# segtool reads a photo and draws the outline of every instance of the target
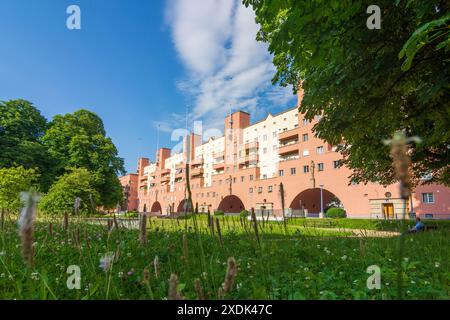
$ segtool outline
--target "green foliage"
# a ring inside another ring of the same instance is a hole
[[[75,167],[84,168],[92,173],[92,184],[99,194],[99,204],[106,208],[114,208],[118,203],[123,201],[123,193],[117,174],[125,174],[123,159],[118,156],[118,152],[111,139],[106,136],[102,120],[95,113],[85,110],[79,110],[72,114],[60,115],[55,116],[44,136],[43,140],[50,153],[56,160],[55,169],[59,175],[64,174],[68,168]]]
[[[224,212],[220,210],[216,210],[215,212],[214,210],[214,216],[224,216]]]
[[[368,5],[374,4],[369,1],[332,0],[328,1],[302,0],[244,0],[243,4],[252,6],[256,14],[256,20],[261,26],[257,39],[268,43],[277,71],[272,82],[297,87],[301,81],[305,94],[300,110],[309,120],[320,114],[322,118],[314,128],[319,137],[338,147],[344,158],[344,164],[354,170],[351,179],[356,182],[378,181],[383,184],[389,184],[395,181],[388,146],[383,145],[383,139],[389,139],[397,130],[405,130],[408,136],[419,136],[422,140],[421,145],[411,145],[412,173],[416,181],[428,173],[432,173],[432,181],[450,185],[450,133],[448,129],[450,121],[449,92],[449,12],[448,2],[443,0],[407,0],[403,1],[381,0],[376,3],[381,9],[381,30],[369,30],[366,26]]]
[[[341,208],[331,207],[326,212],[326,217],[329,218],[345,218],[346,216],[346,212],[345,210]]]
[[[46,191],[49,187],[53,180],[52,165],[51,159],[45,147],[42,143],[41,139],[47,127],[47,121],[33,105],[31,102],[19,99],[0,103],[0,168],[5,168],[22,166],[25,168],[33,168],[37,170],[40,175],[40,184],[41,190]]]
[[[240,213],[240,217],[245,219],[246,217],[247,219],[250,214],[248,210],[242,210]]]
[[[11,211],[15,211],[19,210],[21,206],[20,193],[23,192],[29,191],[31,187],[36,187],[39,176],[35,169],[26,169],[20,166],[21,167],[0,168],[0,209],[6,209]]]
[[[67,173],[62,176],[53,184],[48,193],[44,196],[39,205],[40,210],[49,214],[69,213],[73,212],[75,197],[81,198],[80,211],[88,212],[92,211],[91,198],[94,204],[97,204],[99,199],[99,195],[97,191],[94,187],[93,179],[91,174],[86,168],[76,168]]]
[[[195,279],[200,279],[203,291],[209,299],[217,299],[217,292],[224,282],[227,260],[231,255],[236,259],[238,270],[232,289],[224,298],[229,300],[250,299],[290,299],[387,300],[398,299],[396,284],[399,271],[403,278],[405,298],[413,300],[420,299],[437,299],[448,300],[449,254],[448,229],[406,236],[405,257],[399,267],[396,251],[398,237],[379,238],[350,236],[332,229],[327,232],[309,227],[305,228],[293,224],[296,220],[287,221],[287,234],[282,223],[270,222],[258,226],[261,233],[261,246],[258,245],[252,233],[241,224],[238,217],[225,217],[221,224],[222,246],[217,239],[217,233],[211,234],[207,216],[193,215],[190,220],[180,222],[176,219],[149,218],[147,225],[149,241],[145,247],[139,243],[138,230],[123,228],[111,232],[107,227],[106,218],[103,225],[94,224],[77,217],[71,217],[68,230],[61,229],[61,217],[42,217],[35,227],[35,268],[25,268],[20,249],[20,240],[15,222],[7,222],[0,236],[0,276],[0,299],[35,300],[39,299],[80,300],[167,299],[169,285],[168,280],[172,273],[178,276],[180,288],[187,300],[196,300]],[[67,267],[74,264],[79,265],[82,271],[81,290],[67,290],[68,277]],[[372,264],[380,266],[382,274],[380,290],[368,290],[367,285],[367,267]],[[113,252],[115,258],[108,273],[99,267],[99,261],[107,252]],[[186,259],[182,243],[188,248],[188,259]],[[351,219],[329,220],[338,224]],[[154,271],[154,262],[157,255],[158,273]],[[49,222],[52,222],[53,234],[49,234]],[[81,246],[75,242],[78,233]],[[297,229],[301,229],[301,235],[294,234]],[[151,277],[145,278],[145,268]]]

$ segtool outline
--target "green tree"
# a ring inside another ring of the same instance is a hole
[[[74,202],[77,197],[81,199],[80,206],[80,211],[88,212],[92,211],[92,203],[97,204],[99,200],[99,194],[95,188],[92,174],[86,168],[76,168],[74,169],[70,169],[70,172],[63,175],[54,183],[47,194],[42,199],[39,205],[39,209],[44,212],[50,214],[71,213],[74,208]]]
[[[46,145],[51,156],[56,160],[55,169],[58,175],[64,174],[68,168],[75,167],[87,169],[92,175],[92,183],[99,195],[99,205],[108,208],[115,207],[119,202],[123,201],[123,193],[117,174],[125,174],[123,158],[118,157],[118,152],[112,141],[106,134],[102,120],[95,113],[85,110],[79,110],[72,114],[60,115],[55,116],[49,125],[49,128],[43,137],[44,144]]]
[[[39,175],[35,169],[26,169],[20,166],[18,167],[4,168],[0,168],[0,209],[4,209],[10,212],[17,211],[21,208],[20,192],[24,192],[29,191],[31,187],[36,187],[38,182]]]
[[[29,101],[18,99],[0,103],[0,167],[6,168],[20,166],[27,168],[36,168],[40,174],[40,184],[41,190],[46,191],[51,184],[54,178],[52,171],[52,161],[44,145],[42,144],[41,139],[47,127],[47,121],[33,105]]]
[[[256,20],[261,26],[257,39],[268,43],[277,71],[272,82],[284,85],[293,85],[295,90],[301,82],[305,93],[300,109],[309,120],[321,114],[321,121],[313,128],[318,136],[337,146],[344,156],[344,164],[353,169],[352,180],[357,182],[377,181],[387,185],[395,180],[387,145],[383,145],[383,139],[390,138],[396,130],[405,130],[407,135],[420,137],[423,143],[411,146],[412,170],[416,182],[425,174],[432,173],[432,181],[450,185],[450,108],[449,104],[450,18],[449,2],[442,0],[382,0],[375,2],[381,9],[381,29],[370,30],[365,26],[369,15],[365,11],[372,2],[367,0],[242,0],[245,5],[251,5],[256,13]]]

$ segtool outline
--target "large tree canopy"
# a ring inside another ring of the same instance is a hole
[[[40,174],[40,185],[42,191],[46,191],[49,187],[53,179],[52,168],[52,163],[45,147],[40,141],[47,127],[47,121],[31,103],[25,100],[12,100],[7,102],[0,102],[0,168],[7,168],[19,166],[38,169]]]
[[[44,143],[47,147],[52,157],[56,159],[55,169],[59,175],[64,174],[70,168],[74,167],[87,169],[92,175],[93,185],[99,194],[99,204],[107,208],[114,207],[123,198],[121,186],[116,174],[125,173],[123,159],[119,157],[117,150],[111,139],[107,137],[102,120],[95,113],[85,110],[79,110],[72,114],[60,115],[55,116],[51,123],[43,138]]]
[[[450,185],[450,134],[449,75],[450,19],[449,2],[444,0],[380,0],[375,3],[381,8],[381,29],[369,30],[365,24],[370,15],[366,11],[373,1],[356,0],[243,0],[243,4],[252,6],[256,14],[256,20],[261,27],[256,39],[269,43],[269,50],[274,56],[273,61],[278,70],[272,82],[297,87],[301,81],[305,94],[300,110],[310,119],[321,113],[321,121],[314,127],[318,136],[339,147],[345,158],[344,163],[355,171],[352,176],[353,181],[377,181],[387,185],[395,180],[387,146],[383,145],[383,139],[389,138],[396,130],[405,130],[407,135],[421,137],[422,143],[418,145],[411,145],[412,171],[417,182],[424,174],[432,173],[432,181]]]

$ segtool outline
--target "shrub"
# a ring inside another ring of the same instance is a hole
[[[29,191],[30,188],[37,185],[37,183],[39,176],[35,169],[26,169],[22,167],[13,167],[11,168],[0,168],[0,208],[7,209],[12,211],[17,210],[21,207],[20,193],[25,191]]]
[[[216,210],[214,213],[214,216],[224,216],[224,212],[220,210]]]
[[[240,213],[240,217],[246,219],[250,214],[248,210],[242,210]]]
[[[81,199],[80,208],[80,212],[93,211],[92,205],[98,203],[99,195],[93,186],[93,180],[92,175],[87,169],[82,168],[71,169],[71,172],[59,177],[57,181],[52,185],[49,191],[42,199],[39,206],[42,211],[49,214],[66,213],[72,212],[74,207],[74,200],[77,196]]]
[[[345,218],[346,216],[346,212],[344,209],[340,208],[329,208],[326,212],[326,217],[329,218]]]

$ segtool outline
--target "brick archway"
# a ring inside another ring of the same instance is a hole
[[[185,199],[181,201],[180,200],[179,206],[178,204],[177,211],[175,212],[180,213],[184,213],[185,211],[185,204],[187,204],[188,203],[186,199]],[[187,211],[188,213],[192,211],[193,209],[194,208],[190,209],[192,208],[186,208],[188,209]]]
[[[151,213],[160,213],[160,214],[162,213],[162,209],[161,204],[157,201],[155,202],[154,202],[151,208]]]
[[[218,210],[222,211],[225,213],[239,213],[243,210],[245,209],[244,205],[240,198],[234,195],[229,195],[222,199],[222,200],[219,205]]]
[[[295,197],[291,203],[289,208],[295,210],[306,209],[310,213],[319,213],[321,208],[320,192],[321,192],[320,188],[308,189],[301,192]],[[325,212],[329,203],[334,199],[338,199],[336,195],[329,191],[330,190],[323,189],[323,207]]]

